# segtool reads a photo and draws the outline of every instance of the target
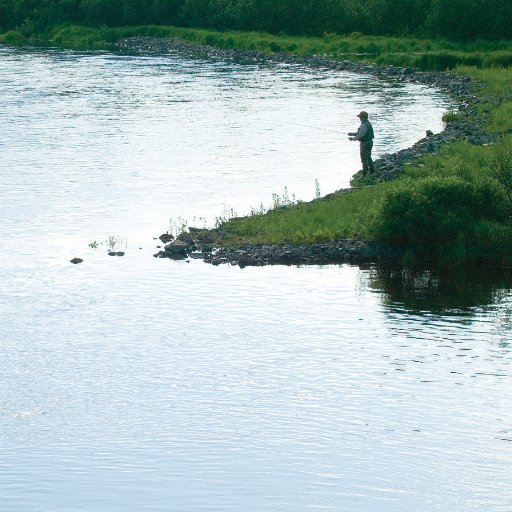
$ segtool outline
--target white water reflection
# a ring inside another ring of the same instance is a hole
[[[166,229],[170,216],[217,216],[224,202],[246,211],[286,185],[307,199],[314,194],[314,177],[328,190],[344,185],[357,167],[354,147],[342,135],[352,127],[352,113],[387,97],[374,119],[398,121],[381,132],[392,148],[408,145],[437,123],[447,100],[420,87],[384,86],[384,93],[365,78],[342,74],[322,75],[295,67],[263,69],[162,57],[135,58],[65,52],[21,52],[3,49],[0,54],[0,113],[7,122],[0,146],[2,253],[0,265],[0,441],[0,507],[10,512],[90,510],[100,511],[297,510],[410,511],[506,511],[512,499],[509,486],[512,460],[510,280],[443,280],[443,276],[406,276],[348,266],[239,268],[153,259],[155,236]],[[94,251],[86,246],[92,240],[102,241],[114,234],[128,240],[124,258],[107,257],[104,244]],[[295,126],[291,123],[330,126],[341,135]],[[401,131],[404,113],[417,121],[413,133]],[[86,261],[74,267],[67,261],[77,255]],[[437,287],[421,286],[426,278]]]
[[[288,193],[302,199],[313,199],[317,179],[323,194],[347,185],[350,178],[359,167],[357,146],[347,140],[346,133],[358,125],[356,115],[363,106],[370,111],[377,131],[376,154],[408,146],[424,135],[425,129],[442,130],[441,116],[448,103],[443,96],[419,86],[375,83],[375,79],[344,73],[323,74],[296,66],[264,68],[185,60],[176,57],[124,57],[66,52],[19,52],[3,49],[0,61],[1,89],[0,115],[5,119],[1,166],[9,173],[10,183],[1,187],[8,200],[1,206],[5,218],[18,218],[13,228],[27,238],[27,225],[44,232],[54,251],[72,243],[79,247],[92,240],[120,234],[136,245],[151,233],[157,235],[169,227],[169,218],[212,223],[215,217],[233,209],[240,214],[272,203],[272,194]],[[19,193],[30,193],[30,199],[19,209]]]

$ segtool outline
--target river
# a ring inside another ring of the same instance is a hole
[[[343,72],[322,72],[294,65],[263,67],[187,59],[177,55],[130,55],[0,47],[0,198],[1,253],[0,266],[0,510],[8,512],[238,511],[465,512],[510,512],[512,500],[512,278],[509,273],[465,269],[447,274],[344,265],[334,266],[244,268],[153,258],[161,233],[184,224],[213,226],[215,218],[272,204],[272,193],[307,200],[347,185],[358,168],[358,149],[345,135],[357,127],[357,112],[368,110],[377,133],[375,156],[407,147],[423,136],[426,129],[442,130],[441,113],[452,105],[442,93],[418,85],[387,82]],[[107,256],[110,246],[125,252],[123,257]],[[84,258],[78,266],[68,262],[73,257]]]

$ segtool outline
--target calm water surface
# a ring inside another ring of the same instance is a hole
[[[152,238],[183,221],[211,225],[216,217],[233,208],[239,215],[271,202],[273,193],[312,199],[317,179],[323,194],[346,185],[358,167],[357,148],[344,134],[357,126],[356,112],[370,110],[377,133],[376,155],[411,145],[427,129],[442,130],[441,113],[451,105],[440,93],[414,85],[388,84],[345,73],[324,74],[295,66],[264,68],[184,59],[176,55],[138,57],[0,48],[0,198],[1,255],[0,264],[0,510],[9,512],[132,511],[393,511],[510,512],[512,500],[512,346],[512,276],[467,270],[448,275],[351,266],[239,268],[153,259],[158,241]],[[122,259],[106,255],[110,237],[127,253]],[[81,266],[68,263],[76,255],[85,259]]]

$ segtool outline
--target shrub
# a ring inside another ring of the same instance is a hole
[[[0,35],[0,43],[4,44],[17,45],[22,44],[27,41],[23,34],[18,31],[14,30],[10,30],[4,34]]]
[[[380,214],[375,225],[375,234],[377,238],[401,245],[410,245],[422,248],[460,244],[461,238],[471,234],[478,222],[483,220],[496,221],[502,219],[506,206],[503,193],[493,180],[485,179],[474,182],[466,181],[458,177],[428,177],[420,180],[404,180],[391,189],[383,199]]]
[[[491,168],[493,172],[493,177],[501,186],[504,192],[507,202],[508,214],[509,218],[512,213],[512,150],[501,146],[495,150],[495,153],[491,160]]]

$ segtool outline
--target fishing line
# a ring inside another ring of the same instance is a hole
[[[335,130],[321,127],[317,126],[308,125],[296,123],[287,123],[285,124],[291,125],[305,127],[312,129],[314,129],[332,132],[335,133],[340,134],[339,130]]]

